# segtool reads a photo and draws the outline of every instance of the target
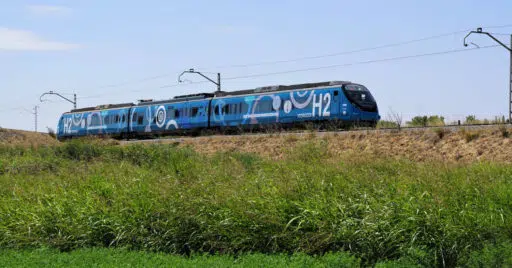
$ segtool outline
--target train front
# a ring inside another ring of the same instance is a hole
[[[370,126],[375,127],[377,123],[381,118],[378,111],[378,107],[376,101],[369,90],[365,86],[358,84],[354,84],[352,83],[343,85],[343,91],[347,99],[351,105],[351,113],[350,120],[362,125],[366,125]],[[342,109],[346,109],[348,107],[342,107]]]

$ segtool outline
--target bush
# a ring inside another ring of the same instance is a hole
[[[57,137],[55,131],[51,128],[47,127],[48,133],[49,136],[55,139],[57,139]]]
[[[469,143],[470,142],[476,139],[480,136],[481,132],[477,130],[469,130],[462,128],[460,131],[461,134],[465,141]]]
[[[495,244],[488,244],[481,250],[475,251],[471,253],[468,261],[465,266],[470,267],[512,267],[512,244],[509,240],[508,242],[504,242]]]
[[[449,133],[449,130],[448,130],[444,128],[436,128],[434,129],[433,130],[433,131],[437,136],[439,139],[443,139],[444,136]]]
[[[399,126],[396,122],[384,120],[380,120],[377,124],[377,128],[399,128]]]
[[[437,126],[445,126],[444,117],[435,115],[436,116],[416,116],[410,121],[406,123],[410,126],[416,127]]]
[[[502,136],[502,137],[507,138],[509,138],[510,134],[510,133],[507,127],[503,125],[501,125],[500,127],[499,125],[499,130]]]

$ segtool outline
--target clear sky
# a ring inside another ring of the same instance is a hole
[[[136,102],[140,98],[166,99],[181,94],[214,91],[216,86],[209,83],[162,87],[177,84],[177,75],[189,68],[222,73],[224,90],[237,90],[269,85],[335,80],[348,80],[366,85],[376,98],[383,118],[391,109],[407,119],[416,115],[439,114],[449,119],[459,119],[471,114],[481,118],[508,114],[508,86],[509,54],[503,47],[483,48],[464,52],[364,64],[348,65],[353,63],[451,50],[464,49],[462,42],[467,30],[481,26],[490,32],[502,34],[512,33],[512,1],[441,0],[419,1],[388,0],[384,1],[324,1],[280,0],[241,1],[237,0],[199,1],[130,0],[36,1],[18,1],[0,0],[0,127],[32,130],[34,117],[27,111],[39,104],[39,131],[47,131],[46,126],[55,129],[60,114],[71,109],[73,105],[50,95],[45,102],[39,102],[39,95],[51,89],[71,98],[74,91],[77,95],[79,107],[110,103]],[[280,63],[257,65],[251,64],[326,55],[403,42],[458,31],[462,32],[424,41],[361,52]],[[247,78],[232,79],[228,78],[319,67],[342,64],[338,67]],[[495,44],[489,37],[474,35],[469,40],[482,47]],[[199,76],[187,75],[186,79],[196,82],[203,80]],[[509,45],[511,36],[496,35]],[[485,28],[504,25],[509,27]]]

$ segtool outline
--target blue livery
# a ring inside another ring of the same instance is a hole
[[[329,122],[342,126],[354,124],[363,124],[375,126],[380,118],[376,101],[368,89],[362,85],[343,81],[334,81],[294,85],[281,85],[229,92],[204,93],[191,95],[178,96],[173,99],[161,101],[143,100],[136,104],[130,103],[98,106],[72,110],[62,115],[57,128],[57,137],[61,139],[91,135],[96,135],[118,137],[136,137],[195,132],[211,129],[243,129],[263,128],[275,125],[286,127],[291,127],[310,122],[325,123]]]

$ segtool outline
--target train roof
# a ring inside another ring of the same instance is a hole
[[[198,100],[203,100],[205,99],[214,97],[216,95],[213,93],[195,93],[197,94],[192,94],[175,96],[173,99],[161,100],[154,100],[150,99],[144,100],[139,100],[138,104],[136,105],[151,105],[165,103],[174,103],[187,101]]]
[[[176,96],[172,99],[164,100],[160,100],[156,101],[151,99],[143,100],[139,100],[138,105],[152,105],[166,103],[173,103],[187,101],[197,100],[201,100],[215,97],[236,96],[269,92],[288,91],[286,90],[302,89],[331,86],[338,86],[352,83],[349,81],[325,81],[327,82],[305,83],[301,84],[283,85],[275,85],[271,86],[259,87],[254,89],[250,89],[234,91],[217,91],[213,93],[200,93]]]
[[[219,91],[212,93],[200,93],[176,96],[172,99],[162,100],[145,99],[139,100],[137,104],[131,103],[109,104],[100,105],[92,107],[88,107],[71,110],[69,113],[92,111],[99,110],[121,108],[126,108],[134,106],[151,105],[166,103],[173,103],[196,100],[200,100],[217,97],[233,96],[237,96],[270,92],[275,92],[291,90],[314,88],[318,87],[339,86],[353,83],[349,81],[326,81],[324,82],[309,83],[286,85],[278,85],[259,87],[254,89],[250,89],[234,91]]]
[[[227,92],[222,91],[220,92],[216,92],[215,95],[217,97],[232,96],[252,94],[262,93],[269,92],[275,92],[291,90],[304,89],[320,87],[335,86],[339,86],[353,83],[349,81],[326,81],[324,82],[309,83],[286,85],[275,85],[271,86],[259,87],[255,89],[251,89],[235,91]]]
[[[82,112],[100,110],[107,109],[126,108],[136,105],[133,103],[121,103],[119,104],[108,104],[100,105],[92,107],[87,107],[76,109],[71,110],[69,113]]]

